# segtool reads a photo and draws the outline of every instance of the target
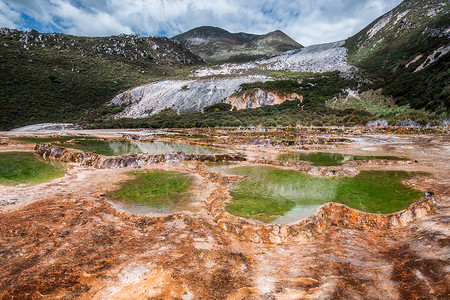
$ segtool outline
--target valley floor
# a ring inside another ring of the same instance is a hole
[[[429,172],[431,176],[407,182],[423,192],[434,192],[438,201],[436,207],[426,215],[416,217],[412,222],[388,229],[353,229],[338,225],[329,227],[322,233],[296,241],[277,243],[252,243],[222,229],[207,209],[209,195],[222,184],[204,177],[196,171],[199,163],[192,161],[168,162],[142,167],[197,172],[199,179],[195,194],[202,208],[197,212],[184,212],[161,217],[149,216],[145,217],[133,216],[111,206],[102,195],[116,186],[132,168],[100,169],[73,164],[65,176],[49,182],[32,186],[0,187],[0,299],[262,299],[446,299],[450,293],[450,136],[445,132],[437,134],[392,134],[348,132],[305,132],[302,139],[306,141],[317,141],[289,147],[266,142],[277,139],[276,134],[265,133],[263,137],[253,138],[257,134],[221,131],[216,130],[214,140],[190,139],[169,132],[159,131],[151,137],[166,140],[212,144],[232,152],[246,155],[250,162],[287,150],[313,150],[360,155],[394,155],[411,159],[415,163],[402,165],[364,165],[360,169],[381,170],[399,170]],[[2,133],[0,137],[0,151],[33,151],[34,145],[11,140],[11,133]],[[76,131],[76,135],[87,134],[118,139],[124,135],[137,136],[142,132],[130,130]],[[207,130],[188,134],[205,134]]]

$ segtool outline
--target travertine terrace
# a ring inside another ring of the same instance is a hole
[[[38,146],[12,140],[12,132],[0,136],[0,151],[34,151],[38,154],[67,162],[70,167],[66,175],[50,182],[32,186],[0,187],[0,298],[5,299],[281,299],[445,299],[449,293],[450,280],[449,269],[450,137],[446,130],[391,128],[370,129],[362,128],[305,128],[301,129],[225,129],[168,131],[111,130],[99,131],[64,131],[64,134],[86,134],[112,139],[128,139],[172,141],[223,148],[227,154],[211,155],[188,155],[181,153],[162,155],[139,154],[108,158],[95,154],[44,144]],[[269,164],[322,176],[349,176],[361,170],[400,170],[426,172],[431,175],[410,179],[406,184],[424,192],[424,198],[403,211],[388,215],[376,215],[360,212],[339,204],[327,204],[312,218],[291,225],[266,225],[230,215],[224,208],[224,203],[231,201],[228,190],[230,184],[243,178],[225,175],[207,166],[206,161],[226,160],[245,165]],[[194,188],[194,193],[200,208],[198,212],[181,212],[168,215],[132,215],[111,204],[104,195],[126,177],[126,173],[136,169],[159,169],[189,172],[199,179]],[[361,155],[391,155],[406,157],[406,161],[371,161],[349,162],[339,167],[315,167],[308,163],[273,161],[273,155],[288,150],[321,151]],[[49,136],[57,132],[38,132]]]

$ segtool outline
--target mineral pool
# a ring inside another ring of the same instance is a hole
[[[231,169],[227,172],[235,175],[248,176],[245,180],[232,186],[231,190],[232,202],[225,208],[231,213],[242,217],[254,219],[267,223],[286,224],[291,224],[314,215],[320,206],[329,202],[335,202],[343,204],[355,209],[367,212],[388,214],[402,210],[422,197],[421,192],[403,184],[402,181],[419,174],[400,171],[364,171],[353,177],[340,177],[336,178],[322,177],[316,177],[295,171],[263,166],[249,167],[245,166]]]

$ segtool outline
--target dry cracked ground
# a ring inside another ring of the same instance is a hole
[[[205,208],[193,213],[187,212],[146,220],[119,211],[103,200],[102,194],[116,185],[131,168],[102,170],[74,165],[65,177],[34,186],[0,187],[0,299],[450,299],[450,241],[449,237],[450,209],[450,139],[448,135],[378,135],[355,138],[351,144],[310,146],[317,149],[358,154],[364,152],[405,156],[418,161],[401,169],[430,172],[432,176],[414,183],[422,191],[431,191],[438,195],[438,205],[433,211],[404,226],[386,230],[358,230],[332,226],[323,233],[298,242],[267,244],[246,242],[218,227]],[[270,146],[262,147],[243,143],[232,145],[234,150],[244,151],[250,156],[259,156],[281,150]],[[199,203],[203,203],[216,184],[200,178],[196,191]],[[33,145],[14,142],[3,136],[1,150],[25,149],[31,151]],[[148,167],[168,169],[190,169],[195,162],[180,162]]]

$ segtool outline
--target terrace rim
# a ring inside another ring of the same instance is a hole
[[[323,232],[332,227],[341,227],[361,230],[386,229],[404,226],[417,218],[423,217],[435,208],[438,203],[438,197],[430,192],[425,193],[422,199],[412,204],[404,210],[390,214],[376,214],[359,211],[339,203],[328,203],[322,206],[316,215],[291,225],[261,224],[251,220],[232,215],[225,210],[225,205],[231,201],[231,197],[229,193],[229,185],[243,179],[239,176],[228,176],[208,170],[199,164],[190,167],[188,171],[200,175],[204,180],[218,185],[205,200],[208,213],[213,217],[216,224],[225,231],[235,235],[243,240],[255,243],[272,243],[276,244],[306,240]],[[110,157],[84,151],[65,148],[48,144],[37,144],[34,152],[44,157],[50,157],[58,159],[64,162],[71,162],[96,168],[111,168],[134,167],[146,165],[157,165],[161,163],[187,161],[203,162],[232,161],[241,162],[247,160],[243,155],[223,154],[201,155],[178,152],[165,154],[127,154],[120,156]],[[157,223],[186,217],[184,213],[175,213],[160,217],[142,217],[133,216],[123,212],[115,211],[116,215],[121,218],[133,220],[141,225],[151,225]],[[389,161],[388,165],[412,163],[411,161]],[[368,162],[361,161],[357,163],[351,162],[355,167]],[[272,163],[269,161],[258,161],[257,163]],[[106,201],[102,200],[102,205],[109,205]],[[322,176],[327,176],[327,172]]]

